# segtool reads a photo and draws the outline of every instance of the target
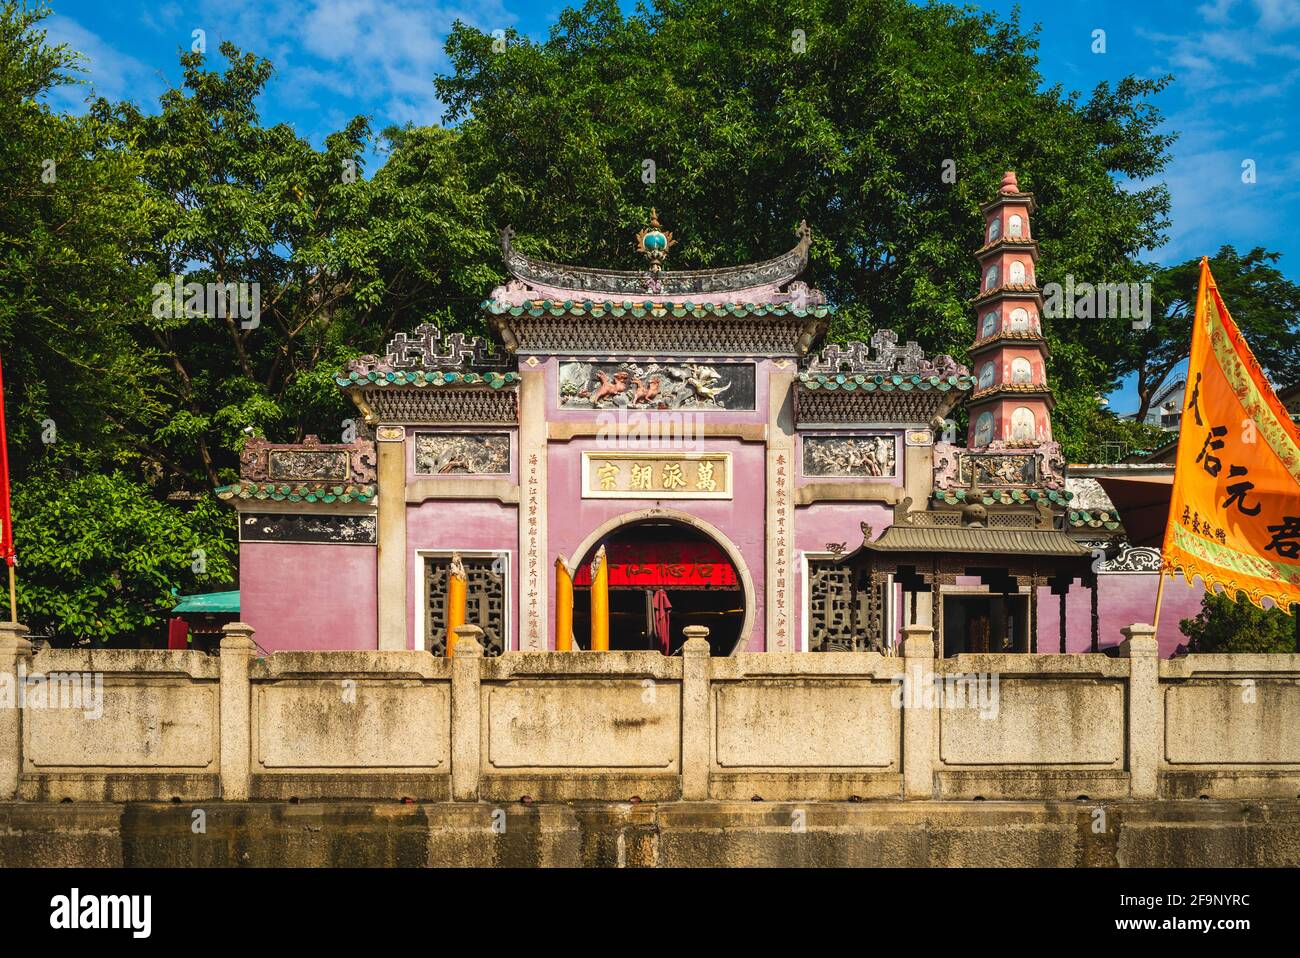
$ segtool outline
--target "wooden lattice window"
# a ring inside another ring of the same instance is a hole
[[[466,556],[462,554],[462,561],[467,577],[467,622],[483,629],[484,655],[499,655],[505,650],[508,637],[506,615],[507,590],[506,583],[506,561],[504,556]],[[445,639],[446,605],[451,555],[425,557],[425,602],[424,631],[425,647],[437,655],[445,654]]]
[[[852,603],[852,569],[829,559],[808,558],[808,600],[809,604],[807,648],[811,651],[850,651],[856,649]]]

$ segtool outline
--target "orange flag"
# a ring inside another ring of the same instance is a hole
[[[1267,597],[1285,611],[1300,600],[1300,432],[1276,396],[1221,299],[1206,259],[1202,260],[1169,518],[1162,552],[1164,572],[1181,571],[1187,580],[1200,575],[1207,590],[1221,584],[1230,594],[1243,593],[1258,606]]]

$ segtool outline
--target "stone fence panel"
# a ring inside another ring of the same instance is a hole
[[[419,652],[281,652],[259,658],[249,626],[230,624],[218,657],[183,651],[45,650],[34,657],[20,627],[0,628],[0,801],[97,801],[383,799],[509,803],[535,801],[1022,799],[1290,798],[1300,791],[1300,655],[1193,655],[1161,663],[1150,626],[1130,626],[1118,655],[967,655],[935,660],[929,627],[908,626],[901,657],[866,653],[710,655],[705,632],[692,628],[678,657],[649,652],[515,653],[484,659],[476,626],[463,626],[451,660]]]

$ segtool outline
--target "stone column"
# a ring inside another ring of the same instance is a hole
[[[16,798],[22,767],[22,684],[31,670],[32,646],[26,637],[28,630],[26,626],[5,621],[0,624],[0,681],[8,685],[9,689],[0,688],[0,802]]]
[[[681,649],[683,676],[681,694],[682,706],[681,724],[682,746],[681,757],[682,799],[689,801],[707,801],[711,755],[711,721],[710,706],[711,649],[707,639],[709,628],[702,626],[687,626],[682,630],[687,639]]]
[[[931,700],[924,687],[934,679],[934,650],[933,631],[929,626],[910,625],[903,628],[903,647],[905,675],[901,701],[903,785],[904,799],[928,799],[933,797],[934,747],[936,713],[940,703],[935,700],[933,709],[926,704]]]
[[[451,660],[451,788],[453,801],[477,801],[481,766],[480,701],[481,666],[483,661],[482,629],[472,623],[456,627],[455,655]]]
[[[223,637],[220,644],[219,689],[220,780],[222,800],[241,801],[249,799],[250,786],[252,729],[251,724],[251,687],[249,669],[251,660],[257,653],[252,639],[253,627],[241,622],[234,622],[223,626]]]
[[[546,383],[544,367],[530,368],[525,360],[520,366],[519,474],[520,478],[519,539],[519,649],[527,651],[544,651],[549,647],[548,606],[550,591],[549,577],[551,558],[548,554],[547,519],[547,478]]]
[[[1131,797],[1135,799],[1153,799],[1158,797],[1158,775],[1163,727],[1159,680],[1158,646],[1155,626],[1148,624],[1134,624],[1120,630],[1125,638],[1119,649],[1120,656],[1130,659],[1128,699],[1128,747]]]
[[[765,650],[776,652],[795,652],[794,618],[797,613],[793,602],[795,594],[792,564],[794,533],[794,484],[795,436],[793,406],[793,389],[796,373],[792,364],[782,368],[773,368],[768,375],[769,401],[766,452]]]
[[[401,651],[408,649],[407,638],[406,497],[405,493],[406,481],[405,428],[397,425],[379,425],[376,430],[378,463],[377,530],[377,570],[378,650]]]

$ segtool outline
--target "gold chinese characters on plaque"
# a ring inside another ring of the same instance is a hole
[[[731,453],[690,453],[582,452],[583,498],[640,498],[653,499],[676,498],[719,498],[728,499],[732,497]]]

